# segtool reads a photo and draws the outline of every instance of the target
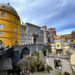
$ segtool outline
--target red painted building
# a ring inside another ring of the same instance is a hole
[[[75,36],[75,31],[72,31],[72,36]]]
[[[51,28],[53,36],[54,35],[56,35],[56,28]]]

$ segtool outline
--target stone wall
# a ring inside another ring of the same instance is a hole
[[[0,75],[8,75],[8,70],[12,70],[12,63],[10,58],[4,58],[1,60],[0,58]]]
[[[20,34],[20,40],[22,45],[25,44],[34,44],[33,38],[34,40],[33,35],[33,34],[37,35],[37,39],[36,43],[39,44],[40,44],[44,42],[43,38],[44,40],[44,33],[45,32],[41,31],[41,27],[28,23],[27,23],[23,25],[21,25]]]
[[[1,71],[6,70],[12,69],[12,63],[10,58],[6,58],[1,60],[0,58],[0,71],[3,70]]]
[[[20,25],[20,39],[21,45],[26,44],[34,44],[34,38],[33,34],[35,34],[37,36],[36,39],[37,40],[36,43],[39,44],[43,44],[48,42],[48,40],[49,38],[52,42],[53,40],[52,41],[53,37],[52,35],[53,35],[51,31],[51,29],[47,29],[46,25],[45,28],[43,25],[42,28],[39,26],[33,24],[27,23],[26,24]]]
[[[54,54],[53,56],[47,57],[46,60],[47,64],[51,66],[54,70],[60,70],[55,68],[54,60],[60,60],[62,68],[61,70],[63,73],[66,72],[72,73],[72,70],[70,62],[65,56],[60,58],[59,56],[57,57],[55,56],[54,58]],[[64,59],[64,57],[65,57],[65,58]]]

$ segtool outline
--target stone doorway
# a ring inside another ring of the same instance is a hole
[[[19,42],[15,41],[15,45],[19,44],[17,43]]]
[[[55,69],[62,70],[62,68],[61,61],[56,59],[54,61],[54,65]]]
[[[30,53],[29,49],[27,47],[23,49],[21,53],[21,59],[24,58],[26,58]]]
[[[63,50],[61,49],[56,49],[56,54],[63,54]]]
[[[33,33],[32,37],[33,35],[33,44],[36,44],[37,40],[39,35],[34,33]]]

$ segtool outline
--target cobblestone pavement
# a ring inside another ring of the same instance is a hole
[[[29,74],[32,75],[62,75],[57,71],[51,71],[50,73],[46,72],[42,72],[38,73],[39,72]]]
[[[29,75],[51,75],[51,74],[46,72],[43,72],[39,73],[32,73]]]

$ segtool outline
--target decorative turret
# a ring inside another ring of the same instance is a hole
[[[48,27],[48,30],[52,29],[50,28],[52,27]]]
[[[46,25],[42,25],[42,29],[44,30],[48,30],[47,29]]]
[[[8,3],[7,4],[5,3],[0,3],[0,41],[2,41],[2,45],[6,46],[10,46],[15,45],[16,42],[19,46],[20,42],[20,18],[15,9]]]
[[[26,23],[22,22],[22,26],[23,25]]]

